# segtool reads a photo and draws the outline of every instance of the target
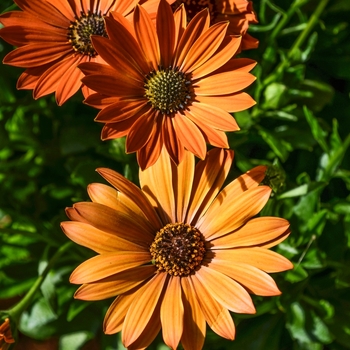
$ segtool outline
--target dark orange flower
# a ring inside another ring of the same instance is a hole
[[[23,11],[14,11],[6,13],[0,16],[0,21],[5,27],[0,30],[0,36],[9,43],[18,47],[4,58],[3,63],[19,67],[27,68],[20,77],[17,84],[17,89],[33,89],[33,95],[35,99],[50,93],[55,92],[57,104],[61,105],[81,88],[82,72],[75,67],[82,62],[104,62],[98,55],[91,44],[90,35],[107,36],[103,17],[112,11],[116,11],[125,16],[129,16],[138,0],[14,0]],[[150,1],[147,5],[147,11],[156,12],[158,1]],[[85,88],[84,94],[88,95],[89,91]]]
[[[96,183],[89,185],[88,192],[92,202],[81,202],[66,210],[71,221],[62,223],[62,229],[71,240],[95,251],[98,255],[84,262],[71,274],[70,282],[83,285],[75,292],[75,298],[85,300],[100,300],[117,296],[107,312],[104,322],[104,332],[110,334],[122,331],[122,340],[125,347],[132,349],[147,348],[161,329],[165,343],[174,350],[180,341],[185,349],[196,350],[202,348],[206,332],[206,323],[219,335],[228,339],[235,339],[235,327],[229,311],[252,314],[255,310],[249,293],[265,296],[279,295],[280,291],[272,278],[267,274],[291,269],[292,265],[287,259],[269,249],[284,240],[289,234],[289,224],[286,220],[275,217],[255,217],[268,201],[271,191],[269,186],[259,186],[265,175],[266,167],[259,166],[239,177],[221,190],[229,171],[234,152],[215,148],[209,152],[205,160],[195,165],[194,155],[186,151],[183,162],[177,167],[163,150],[159,159],[152,167],[140,172],[140,189],[116,172],[103,168],[97,170],[113,187]]]
[[[175,9],[183,3],[190,18],[207,6],[210,11],[211,23],[217,23],[221,21],[227,20],[229,21],[228,34],[235,35],[242,35],[242,41],[240,49],[243,50],[257,48],[259,43],[259,41],[247,33],[250,23],[258,23],[256,15],[253,9],[252,1],[242,0],[209,0],[205,1],[199,0],[178,0],[173,3],[172,8]]]
[[[10,345],[16,341],[13,339],[11,330],[10,326],[10,322],[9,318],[6,318],[2,324],[0,326],[0,350],[5,350],[9,349]]]
[[[255,61],[247,59],[231,59],[240,45],[241,38],[226,36],[228,22],[218,23],[209,28],[209,15],[207,10],[200,11],[187,26],[186,13],[182,6],[173,14],[169,5],[163,0],[160,4],[155,27],[146,11],[139,6],[135,9],[133,26],[121,16],[106,17],[107,38],[94,36],[92,40],[96,51],[110,66],[94,63],[86,63],[79,66],[87,76],[81,81],[98,94],[91,94],[84,102],[101,109],[95,120],[106,124],[102,132],[102,139],[110,139],[126,136],[126,149],[127,153],[136,152],[142,170],[155,163],[164,145],[176,165],[181,162],[186,149],[203,159],[206,153],[206,142],[218,147],[229,148],[225,131],[234,131],[239,129],[234,119],[229,113],[243,110],[255,105],[254,100],[247,94],[241,91],[256,79],[249,72],[255,65]]]

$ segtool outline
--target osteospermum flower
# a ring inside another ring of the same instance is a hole
[[[138,0],[13,0],[24,11],[13,11],[0,15],[0,21],[5,27],[0,30],[0,36],[9,43],[18,47],[4,58],[3,63],[19,67],[27,68],[18,80],[17,89],[33,89],[33,96],[35,99],[55,91],[57,104],[61,105],[80,89],[82,74],[80,70],[76,69],[77,65],[83,62],[103,62],[91,44],[90,36],[95,35],[107,37],[104,21],[104,16],[114,10],[125,16],[130,16]],[[150,1],[146,6],[148,11],[156,13],[157,1]],[[88,95],[89,91],[85,89],[84,94]]]
[[[6,318],[0,326],[0,348],[1,350],[5,350],[9,349],[10,345],[14,343],[15,341],[13,338],[10,326],[10,322],[9,318]]]
[[[228,22],[216,24],[209,28],[209,14],[206,9],[196,15],[187,26],[185,10],[182,6],[173,14],[169,5],[164,0],[160,2],[155,26],[146,11],[139,6],[135,8],[133,26],[120,15],[118,19],[110,17],[106,18],[108,38],[92,37],[93,46],[99,54],[110,66],[93,63],[86,63],[79,66],[87,76],[81,81],[98,94],[91,94],[84,102],[101,109],[95,120],[106,124],[102,132],[102,139],[111,139],[126,136],[126,149],[127,153],[136,152],[139,164],[143,169],[153,164],[158,158],[164,145],[175,164],[180,163],[186,149],[203,159],[206,153],[206,142],[218,147],[229,148],[225,131],[234,131],[239,129],[234,119],[229,113],[244,110],[255,104],[254,100],[241,90],[251,84],[256,78],[249,73],[256,63],[248,59],[231,59],[240,45],[241,38],[226,36]]]
[[[62,223],[62,229],[68,237],[77,243],[95,251],[98,255],[82,263],[71,275],[70,282],[83,285],[75,292],[75,298],[85,300],[99,300],[117,296],[107,311],[104,322],[104,332],[110,334],[121,331],[123,344],[129,349],[138,349],[148,347],[162,327],[163,338],[166,344],[174,350],[180,341],[185,349],[195,350],[202,348],[206,332],[206,323],[220,336],[230,339],[235,338],[235,327],[229,312],[254,314],[255,310],[249,293],[265,296],[279,295],[280,291],[273,280],[267,273],[283,271],[292,268],[292,264],[285,258],[269,249],[285,239],[289,234],[289,224],[286,220],[275,217],[255,217],[268,200],[271,190],[268,186],[260,186],[267,168],[259,166],[239,177],[220,191],[228,174],[233,156],[233,151],[214,149],[209,152],[207,158],[195,166],[193,154],[187,152],[182,163],[176,167],[164,151],[154,166],[140,172],[141,189],[114,171],[103,168],[97,170],[113,187],[96,183],[89,185],[88,192],[92,202],[81,202],[66,210],[71,221]]]
[[[205,1],[201,0],[177,0],[172,4],[172,8],[175,9],[182,4],[184,4],[189,18],[191,18],[204,8],[208,7],[210,13],[211,23],[216,23],[225,20],[229,20],[228,34],[235,35],[242,35],[242,41],[240,49],[243,50],[257,48],[259,43],[259,41],[247,33],[250,24],[259,22],[253,9],[252,1],[242,0],[209,0]]]

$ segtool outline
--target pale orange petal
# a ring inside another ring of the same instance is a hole
[[[216,249],[206,255],[207,260],[212,258],[214,262],[218,261],[223,264],[227,263],[229,261],[233,264],[239,263],[251,265],[259,269],[269,273],[279,272],[288,270],[293,268],[293,264],[287,259],[281,255],[273,251],[264,248],[258,247],[253,247],[249,248],[245,248],[227,249],[222,250]]]
[[[276,217],[259,217],[248,221],[245,225],[233,233],[211,240],[211,244],[217,249],[225,249],[237,247],[242,247],[257,246],[272,241],[287,231],[289,224],[288,220]]]
[[[165,343],[172,349],[176,349],[178,345],[182,335],[183,331],[183,327],[184,307],[182,302],[181,293],[181,287],[180,278],[176,277],[170,276],[166,290],[162,301],[160,310],[160,314],[162,329],[163,338]]]
[[[233,340],[235,337],[235,326],[233,322],[232,318],[228,310],[215,300],[212,295],[200,282],[194,275],[190,275],[189,279],[192,289],[196,292],[197,298],[206,321],[212,330],[219,335],[227,339]]]
[[[233,151],[227,151],[220,149],[214,149],[209,151],[205,160],[198,163],[195,169],[195,175],[193,183],[193,188],[191,197],[189,210],[188,210],[186,222],[191,223],[196,222],[200,214],[206,211],[209,206],[220,190],[227,176],[233,160]]]
[[[266,273],[253,266],[247,264],[236,262],[232,262],[229,260],[222,260],[216,259],[216,255],[208,264],[207,266],[212,269],[220,272],[240,283],[243,286],[251,293],[262,296],[273,296],[280,295],[281,293],[276,284],[274,280]]]
[[[149,200],[156,209],[160,216],[164,225],[168,223],[175,222],[176,214],[175,207],[174,192],[172,184],[172,176],[171,161],[169,158],[165,149],[163,149],[157,162],[151,167],[139,172],[139,178],[142,191],[146,194]]]
[[[61,223],[61,227],[64,233],[73,241],[78,244],[93,250],[96,252],[101,254],[114,251],[135,251],[140,252],[145,251],[149,251],[148,247],[143,247],[135,243],[120,238],[112,234],[99,230],[88,224],[83,222],[68,221]]]
[[[167,273],[158,273],[145,285],[141,288],[135,296],[133,303],[130,306],[125,319],[122,332],[122,341],[125,347],[127,347],[131,344],[136,341],[149,322],[158,302],[160,301],[160,296],[167,278]]]
[[[133,252],[129,251],[125,252],[115,251],[96,256],[85,261],[76,268],[72,273],[70,277],[70,283],[79,284],[95,282],[113,275],[150,262],[152,258],[149,252]]]
[[[185,350],[201,350],[203,346],[205,338],[206,332],[206,324],[204,316],[199,304],[197,298],[196,294],[190,283],[188,278],[181,278],[181,284],[183,292],[184,318],[183,334],[181,339],[181,343]]]
[[[248,220],[259,213],[265,205],[269,198],[272,190],[266,186],[259,186],[259,187],[251,189],[238,196],[232,196],[230,192],[226,198],[219,195],[213,202],[212,205],[198,222],[197,227],[202,233],[204,233],[207,240],[214,239],[234,230],[245,224]]]
[[[224,307],[236,313],[241,313],[254,314],[256,311],[250,296],[246,290],[241,285],[225,275],[215,270],[202,265],[195,275],[191,276],[193,280],[197,279],[210,294]]]
[[[126,292],[139,285],[147,279],[154,275],[156,271],[154,265],[148,265],[146,266],[142,266],[130,269],[114,275],[94,283],[84,284],[74,293],[74,298],[82,300],[102,300],[113,297]]]
[[[145,9],[144,10],[139,4],[134,11],[134,23],[135,33],[139,44],[141,48],[144,53],[146,60],[149,66],[149,72],[153,70],[158,70],[158,66],[160,61],[160,52],[156,32],[154,25]]]

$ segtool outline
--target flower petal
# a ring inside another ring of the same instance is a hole
[[[72,273],[70,277],[70,282],[76,284],[81,284],[95,282],[113,275],[147,263],[151,261],[151,256],[149,252],[130,252],[132,251],[125,252],[115,251],[96,256],[85,261],[76,268]]]
[[[224,307],[236,313],[242,313],[253,314],[256,312],[250,296],[246,290],[242,286],[225,275],[211,268],[202,265],[195,275],[191,276],[193,279],[197,279],[210,294]]]
[[[136,251],[138,252],[147,251],[147,248],[143,247],[138,244],[120,238],[112,234],[99,230],[92,226],[86,223],[73,221],[61,222],[61,227],[63,231],[67,236],[71,240],[78,244],[93,250],[96,252],[101,254],[109,252],[118,251]]]
[[[180,278],[171,276],[169,279],[167,287],[161,304],[160,313],[163,337],[165,343],[172,349],[176,349],[178,345],[182,335],[183,331],[183,326],[184,308],[181,297],[181,287]]]
[[[195,275],[191,275],[189,279],[192,289],[196,292],[197,298],[204,316],[208,324],[213,331],[222,337],[232,340],[235,338],[235,326],[231,316],[227,309],[223,307],[220,303],[216,301],[212,295],[201,283]]]
[[[135,296],[133,303],[130,306],[125,318],[122,333],[122,341],[125,347],[129,347],[129,345],[136,341],[149,322],[158,302],[160,301],[160,296],[164,287],[168,275],[164,273],[158,273],[145,285],[141,288]]]
[[[221,236],[238,228],[243,225],[252,217],[259,213],[265,205],[269,198],[272,190],[267,186],[258,186],[260,187],[250,189],[238,196],[234,196],[229,193],[227,197],[223,198],[220,193],[217,198],[213,201],[212,205],[198,222],[197,227],[200,231],[205,233],[205,238],[210,240]]]
[[[289,222],[284,219],[276,217],[258,217],[250,220],[243,226],[233,233],[211,240],[211,244],[217,249],[225,249],[237,247],[242,247],[257,246],[272,241],[286,232],[289,226]]]

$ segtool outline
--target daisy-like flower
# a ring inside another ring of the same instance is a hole
[[[221,190],[230,168],[233,156],[232,150],[212,149],[204,160],[195,165],[194,155],[187,151],[182,163],[176,167],[164,150],[155,165],[139,173],[141,189],[114,171],[103,168],[97,170],[113,187],[96,183],[89,185],[88,192],[92,202],[81,202],[66,210],[71,221],[61,223],[64,233],[73,241],[95,251],[98,255],[84,262],[74,270],[69,280],[75,284],[83,284],[75,293],[75,298],[85,300],[100,300],[117,296],[107,311],[104,322],[104,333],[111,334],[121,331],[123,344],[129,349],[146,348],[162,328],[163,339],[170,348],[176,349],[180,341],[185,349],[195,350],[202,348],[206,333],[206,323],[219,335],[228,339],[235,339],[235,327],[229,311],[251,314],[256,312],[249,293],[265,296],[272,296],[281,294],[275,283],[268,274],[291,269],[292,265],[287,259],[269,249],[285,239],[289,234],[289,224],[286,220],[275,217],[255,217],[269,199],[271,188],[261,185],[266,170],[265,166],[259,166],[239,177]]]
[[[175,9],[183,3],[190,18],[206,7],[208,7],[210,13],[211,23],[215,23],[226,20],[230,22],[228,29],[228,34],[235,35],[241,35],[242,37],[241,50],[253,49],[258,47],[259,41],[247,33],[250,23],[258,23],[256,15],[253,9],[252,1],[242,0],[209,0],[205,1],[201,0],[177,0],[172,4],[172,8]]]
[[[82,73],[76,66],[83,62],[103,62],[93,47],[90,39],[90,35],[107,36],[104,21],[104,17],[112,11],[116,11],[124,16],[130,16],[138,0],[13,0],[24,11],[13,11],[0,15],[0,21],[5,27],[0,30],[0,36],[9,43],[18,47],[4,58],[3,63],[19,67],[27,68],[17,81],[17,89],[33,89],[33,97],[36,99],[42,96],[55,92],[57,104],[61,105],[81,88]],[[151,1],[146,5],[147,11],[156,12],[158,1]],[[88,95],[89,91],[85,88],[84,94]]]
[[[10,345],[14,343],[15,341],[13,338],[10,326],[10,322],[9,318],[6,318],[0,326],[0,350],[5,350],[9,349]]]
[[[105,124],[102,133],[102,139],[111,139],[126,136],[126,149],[127,153],[136,152],[140,167],[144,169],[155,163],[164,145],[175,164],[180,164],[186,149],[203,160],[206,153],[206,142],[218,147],[229,148],[225,131],[234,131],[240,129],[230,113],[243,110],[255,105],[254,100],[247,94],[241,91],[256,79],[249,72],[255,65],[255,61],[247,59],[231,59],[240,46],[241,38],[226,36],[228,22],[218,23],[210,27],[209,13],[206,9],[196,15],[187,26],[186,11],[182,5],[173,15],[169,4],[161,0],[159,7],[155,26],[146,11],[138,5],[134,11],[133,26],[121,16],[117,18],[107,17],[106,22],[108,37],[92,37],[94,48],[110,66],[93,63],[84,63],[79,66],[86,75],[81,81],[97,93],[89,96],[84,102],[101,109],[95,120]]]

